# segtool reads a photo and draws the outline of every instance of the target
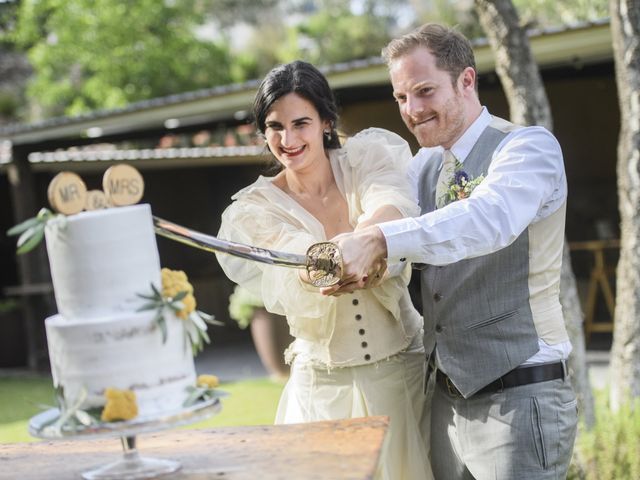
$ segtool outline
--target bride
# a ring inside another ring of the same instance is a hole
[[[411,303],[407,287],[411,271],[408,265],[379,263],[368,273],[366,289],[339,296],[324,296],[311,284],[306,272],[251,262],[235,257],[218,254],[218,260],[229,278],[262,298],[266,309],[286,317],[294,341],[284,354],[292,370],[278,406],[276,423],[294,423],[378,415],[390,416],[390,422],[377,478],[388,480],[416,480],[432,478],[424,433],[428,431],[427,398],[424,394],[424,350],[422,342],[422,319]],[[341,145],[336,131],[337,109],[326,78],[313,65],[298,61],[273,69],[260,84],[254,103],[254,114],[258,129],[264,135],[268,148],[282,168],[274,177],[261,177],[234,195],[232,204],[223,213],[219,237],[260,247],[303,254],[311,244],[379,222],[419,214],[405,177],[405,170],[411,158],[410,148],[401,137],[383,129],[366,129]]]

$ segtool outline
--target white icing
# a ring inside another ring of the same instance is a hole
[[[149,204],[81,213],[68,217],[66,223],[48,225],[45,230],[46,241],[58,313],[68,320],[80,319],[87,321],[115,313],[135,311],[143,301],[135,294],[151,292],[150,283],[160,286],[160,264]]]
[[[50,222],[45,229],[47,247],[58,312],[45,321],[54,386],[62,386],[66,402],[71,405],[85,389],[88,395],[83,408],[105,405],[104,391],[107,387],[135,391],[139,410],[138,417],[151,416],[180,409],[188,394],[185,388],[195,385],[195,369],[190,345],[186,341],[183,321],[167,312],[167,340],[163,344],[161,331],[154,321],[155,311],[136,312],[144,301],[136,294],[152,294],[151,283],[161,286],[160,264],[149,204],[80,213],[67,217],[65,222]]]
[[[45,320],[51,368],[55,386],[63,386],[66,401],[73,403],[85,388],[87,395],[84,407],[104,406],[104,390],[108,387],[135,391],[138,409],[138,417],[149,416],[180,409],[186,397],[186,386],[195,385],[195,370],[190,346],[185,341],[185,334],[182,320],[171,314],[167,315],[167,327],[168,333],[166,343],[162,344],[162,334],[154,319],[155,311],[122,314],[90,323],[71,322],[57,314]]]

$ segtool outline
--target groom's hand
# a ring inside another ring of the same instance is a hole
[[[343,272],[341,282],[334,286],[321,289],[322,295],[338,295],[355,291],[355,290],[377,285],[381,282],[386,266],[385,260],[386,254],[386,241],[380,229],[375,225],[350,233],[341,234],[330,240],[339,246],[342,254],[343,264]]]

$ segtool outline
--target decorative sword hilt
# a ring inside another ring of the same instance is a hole
[[[307,259],[306,269],[312,284],[317,287],[327,287],[337,284],[341,279],[343,271],[343,264],[342,255],[338,245],[332,242],[320,242],[310,246],[306,253]]]

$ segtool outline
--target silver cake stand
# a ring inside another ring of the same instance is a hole
[[[87,480],[136,480],[153,478],[174,472],[181,468],[181,464],[177,461],[173,460],[150,458],[141,456],[136,448],[136,435],[164,430],[196,422],[218,413],[221,409],[221,403],[219,397],[201,401],[191,406],[177,411],[151,417],[143,417],[125,421],[95,424],[90,426],[80,426],[72,428],[53,429],[49,427],[52,421],[60,415],[59,409],[53,408],[45,411],[31,418],[29,424],[29,433],[34,437],[51,440],[64,439],[91,439],[113,437],[120,437],[123,448],[123,458],[115,462],[104,465],[82,473],[82,477]]]

